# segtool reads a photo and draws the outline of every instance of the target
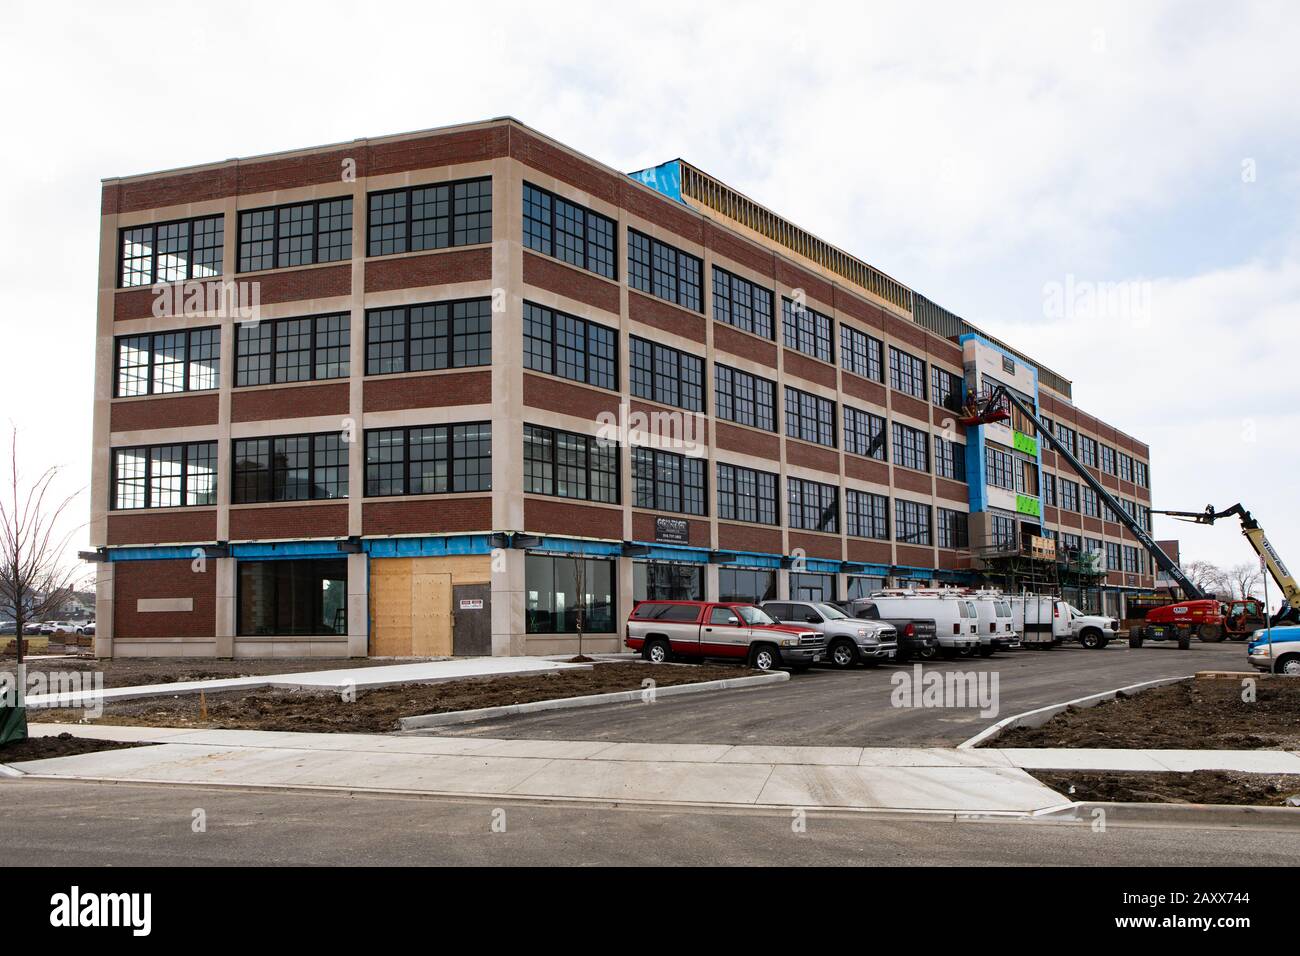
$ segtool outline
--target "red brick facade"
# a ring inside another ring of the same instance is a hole
[[[262,506],[232,507],[229,520],[231,541],[280,540],[320,537],[346,537],[348,533],[348,506],[344,504],[313,504],[270,507]]]
[[[490,531],[492,523],[491,499],[487,497],[441,497],[414,499],[368,499],[362,506],[363,535],[416,535],[449,534]]]
[[[120,561],[113,564],[114,583],[113,627],[116,635],[133,639],[182,638],[210,638],[215,634],[216,580],[216,561],[209,560],[197,569],[193,560],[172,560]],[[139,602],[160,599],[191,599],[194,608],[189,611],[141,611]]]

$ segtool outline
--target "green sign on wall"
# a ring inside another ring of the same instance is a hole
[[[1038,443],[1035,439],[1016,430],[1013,434],[1013,445],[1016,450],[1031,455],[1036,456],[1038,452]]]
[[[1036,516],[1041,516],[1040,504],[1037,498],[1017,493],[1016,499],[1016,509],[1018,513]]]

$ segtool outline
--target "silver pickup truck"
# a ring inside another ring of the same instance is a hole
[[[651,662],[661,663],[675,656],[688,659],[718,658],[743,659],[752,667],[761,670],[785,667],[801,672],[822,657],[826,642],[821,634],[809,628],[782,625],[758,607],[743,602],[653,601],[638,602],[630,615],[625,628],[625,645]]]
[[[827,659],[838,668],[849,668],[861,663],[870,667],[895,658],[898,650],[897,631],[893,625],[885,622],[861,620],[850,617],[834,606],[819,602],[801,601],[767,601],[760,606],[776,620],[786,624],[809,627],[820,632],[827,641]]]

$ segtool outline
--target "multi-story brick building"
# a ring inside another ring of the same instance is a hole
[[[1108,520],[1022,422],[965,429],[954,418],[964,388],[996,379],[1028,396],[1135,514],[1149,507],[1148,447],[1071,405],[1069,381],[681,161],[624,176],[508,118],[488,122],[105,181],[101,223],[91,539],[98,552],[99,655],[331,655],[560,653],[575,648],[576,607],[583,602],[588,649],[614,649],[621,620],[637,597],[850,597],[887,583],[973,581],[985,555],[1038,534],[1102,554],[1108,596],[1151,585],[1150,565],[1120,523]]]

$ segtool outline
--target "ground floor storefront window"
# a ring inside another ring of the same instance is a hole
[[[633,567],[634,587],[633,592],[635,600],[704,600],[703,565],[660,561],[636,561]]]
[[[832,601],[836,600],[835,576],[826,574],[790,573],[790,600],[821,602]]]
[[[525,631],[530,634],[577,633],[578,609],[582,605],[585,613],[583,633],[611,633],[616,632],[615,561],[603,559],[583,559],[561,556],[528,554],[525,561]],[[580,587],[584,598],[579,600]]]
[[[777,596],[777,576],[775,570],[729,568],[719,568],[719,601],[747,602],[757,604],[765,601],[774,600]]]
[[[885,578],[873,576],[852,576],[848,578],[846,600],[852,600],[869,597],[875,592],[881,590],[885,587]]]
[[[241,636],[283,635],[294,636],[347,635],[347,563],[345,559],[241,561],[238,567],[238,598],[237,633]]]

